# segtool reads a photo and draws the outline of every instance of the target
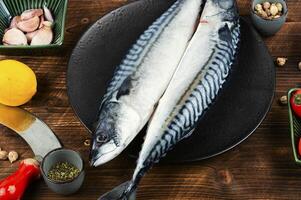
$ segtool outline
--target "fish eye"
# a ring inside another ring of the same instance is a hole
[[[108,136],[106,135],[98,135],[96,138],[96,142],[98,143],[102,143],[107,142],[108,138]]]
[[[221,8],[227,10],[233,7],[234,5],[234,1],[232,0],[219,0],[218,3]]]

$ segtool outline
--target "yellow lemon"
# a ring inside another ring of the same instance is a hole
[[[22,105],[28,102],[35,94],[37,90],[37,82],[35,74],[28,66],[20,62],[13,60],[2,60],[0,63],[0,103],[10,106],[17,106]]]

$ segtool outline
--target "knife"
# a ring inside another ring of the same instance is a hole
[[[39,162],[51,151],[63,147],[53,132],[45,123],[29,112],[23,109],[16,107],[11,107],[0,104],[0,124],[1,124],[9,128],[15,132],[20,136],[28,143],[32,150],[35,156],[35,159],[26,159],[20,163],[18,170],[13,174],[6,178],[0,181],[0,200],[10,200],[21,199],[24,192],[29,183],[38,176],[40,176]]]

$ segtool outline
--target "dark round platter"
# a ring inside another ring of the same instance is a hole
[[[211,157],[222,153],[239,144],[255,131],[265,117],[271,105],[274,94],[275,86],[275,72],[273,60],[269,54],[267,49],[261,38],[251,26],[245,20],[241,20],[241,42],[237,62],[233,67],[232,73],[216,101],[207,112],[191,137],[182,141],[167,155],[166,160],[172,162],[194,161]],[[91,131],[103,95],[108,83],[111,79],[115,68],[120,62],[127,51],[145,29],[174,2],[171,0],[166,1],[150,0],[142,0],[130,4],[114,11],[99,20],[91,27],[86,32],[82,37],[74,49],[69,62],[67,81],[69,100],[75,112],[84,125]],[[128,152],[134,157],[140,151],[144,130],[139,135],[129,147]]]

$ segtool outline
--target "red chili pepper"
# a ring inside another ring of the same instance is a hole
[[[31,181],[39,178],[40,177],[40,173],[39,164],[36,160],[32,159],[26,159],[21,162],[17,171],[13,174],[2,180],[0,180],[0,200],[20,200],[22,197],[24,192]]]
[[[293,94],[290,99],[290,103],[291,107],[296,115],[301,118],[301,90],[296,90]]]

